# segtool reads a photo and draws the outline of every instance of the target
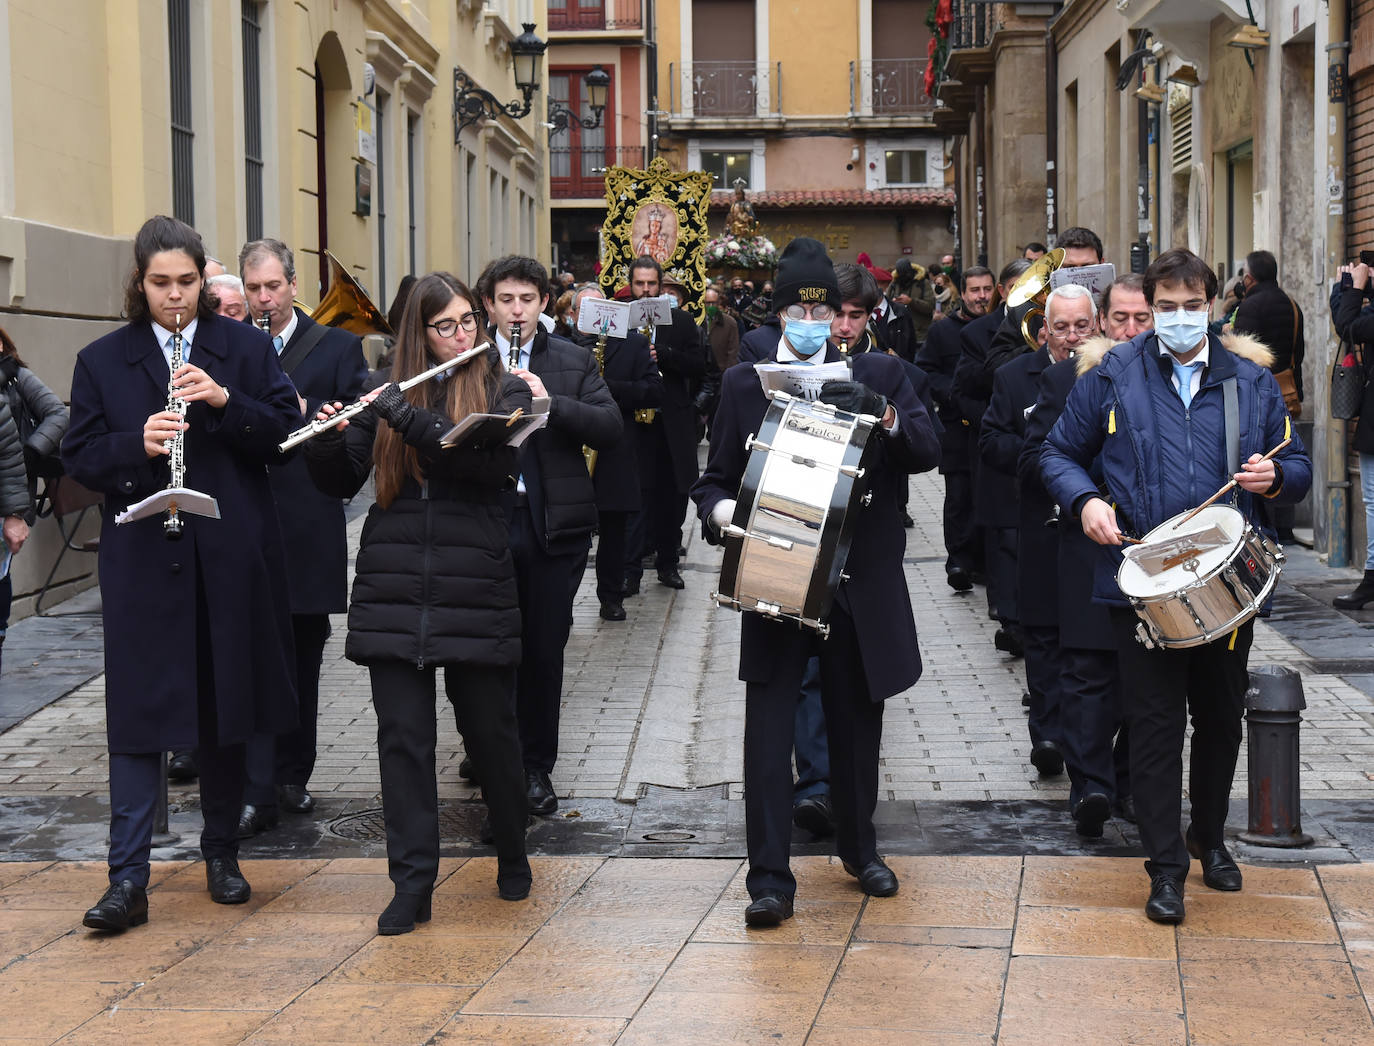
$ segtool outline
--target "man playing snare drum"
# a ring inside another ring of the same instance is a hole
[[[1200,859],[1204,884],[1215,890],[1239,891],[1243,877],[1224,845],[1224,829],[1239,743],[1253,619],[1211,643],[1184,648],[1148,649],[1136,638],[1137,617],[1115,582],[1123,536],[1143,537],[1161,524],[1202,504],[1234,477],[1240,489],[1226,498],[1258,530],[1261,498],[1281,504],[1301,501],[1311,484],[1311,462],[1293,430],[1280,390],[1267,367],[1269,352],[1251,338],[1208,335],[1207,323],[1218,280],[1202,260],[1183,248],[1164,252],[1145,272],[1144,290],[1156,327],[1112,348],[1074,387],[1040,454],[1041,471],[1053,500],[1080,517],[1084,533],[1104,547],[1096,569],[1094,600],[1109,605],[1118,652],[1123,706],[1129,728],[1131,782],[1151,887],[1145,914],[1155,922],[1178,923],[1184,918],[1183,888],[1191,854]],[[1192,823],[1181,833],[1182,748],[1189,713],[1194,725],[1189,786]],[[1092,480],[1087,467],[1101,453],[1103,485]],[[1262,457],[1286,439],[1292,440],[1272,461]]]
[[[858,514],[851,549],[828,619],[829,639],[794,622],[745,613],[741,630],[740,677],[747,683],[744,757],[749,904],[744,919],[752,927],[775,926],[792,915],[796,883],[789,867],[793,787],[791,764],[797,696],[808,657],[819,656],[822,698],[830,744],[831,786],[838,856],[866,894],[886,897],[898,892],[897,878],[878,855],[874,825],[883,701],[915,684],[921,671],[914,620],[902,565],[906,542],[896,496],[906,474],[927,471],[938,464],[939,446],[932,424],[897,358],[866,352],[850,361],[852,381],[827,382],[818,398],[841,409],[878,418],[865,464],[871,503],[851,509]],[[844,360],[828,340],[840,296],[833,266],[821,242],[799,236],[781,253],[773,299],[783,329],[775,360],[799,366]],[[749,454],[745,441],[760,430],[768,405],[753,363],[741,363],[725,372],[706,470],[690,492],[713,537],[731,522]]]

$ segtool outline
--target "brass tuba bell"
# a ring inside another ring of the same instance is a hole
[[[1020,329],[1024,340],[1033,352],[1040,346],[1030,330],[1030,324],[1034,316],[1043,317],[1045,303],[1049,293],[1051,276],[1062,266],[1066,251],[1062,248],[1055,248],[1034,262],[1014,283],[1007,295],[1007,309],[1015,309],[1029,302],[1034,304],[1022,317]]]
[[[316,307],[312,310],[298,302],[294,303],[316,322],[324,326],[341,328],[361,337],[370,334],[381,334],[392,338],[396,336],[385,316],[370,299],[361,286],[333,255],[327,249],[324,253],[330,267],[330,289]]]

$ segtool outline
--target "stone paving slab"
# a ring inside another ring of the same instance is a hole
[[[1236,895],[1191,888],[1188,919],[1178,928],[1153,925],[1139,911],[1148,885],[1136,859],[1103,857],[904,857],[891,860],[903,887],[892,899],[867,899],[832,857],[794,859],[799,886],[795,916],[774,931],[744,928],[744,867],[740,860],[535,858],[532,896],[513,905],[495,897],[495,858],[444,859],[430,921],[402,937],[377,937],[374,917],[392,893],[383,859],[245,861],[254,896],[242,907],[211,904],[198,861],[155,864],[148,925],[117,936],[81,929],[80,914],[105,885],[99,863],[0,863],[0,991],[5,1041],[80,1044],[167,1041],[217,1043],[676,1044],[771,1042],[812,1046],[913,1043],[1136,1042],[1182,1044],[1359,1043],[1374,1036],[1368,993],[1374,988],[1374,865],[1289,869],[1245,868],[1247,890]]]

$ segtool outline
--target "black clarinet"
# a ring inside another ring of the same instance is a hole
[[[510,325],[510,346],[508,356],[508,363],[511,370],[516,369],[519,365],[522,323],[514,320]]]

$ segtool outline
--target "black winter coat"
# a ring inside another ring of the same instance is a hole
[[[595,494],[582,449],[585,445],[602,452],[620,439],[624,428],[621,413],[603,379],[591,352],[569,341],[548,334],[541,327],[532,340],[529,369],[540,378],[549,394],[549,423],[522,445],[519,466],[530,502],[531,517],[544,550],[552,554],[579,553],[589,547],[590,537],[598,522]]]
[[[999,370],[994,378],[992,396],[980,426],[980,457],[975,490],[975,518],[980,525],[1015,529],[1021,525],[1016,478],[1017,463],[1024,438],[1026,410],[1037,401],[1040,375],[1050,363],[1048,350],[1042,347],[1035,353],[1016,358]]]
[[[1332,291],[1333,321],[1340,338],[1363,347],[1362,353],[1366,382],[1360,415],[1356,422],[1353,440],[1356,451],[1363,454],[1374,454],[1374,306],[1366,306],[1362,290],[1353,288],[1342,289],[1338,286]]]
[[[663,380],[650,357],[648,340],[641,334],[633,332],[625,339],[607,339],[603,378],[621,413],[623,428],[623,435],[598,453],[593,480],[598,511],[638,511],[642,506],[637,440],[635,436],[633,414],[638,409],[659,407],[663,397]]]
[[[694,405],[695,387],[705,376],[707,351],[704,332],[685,311],[673,308],[671,327],[656,328],[653,347],[657,357],[657,367],[663,378],[663,400],[655,424],[645,431],[649,436],[666,439],[673,464],[673,479],[679,493],[686,493],[698,477],[696,410]],[[644,462],[653,461],[652,456],[646,452]],[[661,426],[661,436],[655,430]]]
[[[361,665],[403,660],[416,666],[470,664],[498,667],[516,666],[520,658],[520,619],[506,508],[516,469],[516,451],[504,445],[440,448],[439,440],[453,423],[439,407],[443,384],[430,382],[430,407],[418,409],[402,433],[405,444],[416,449],[424,482],[408,479],[390,506],[373,505],[363,526],[348,617],[345,656]],[[373,466],[372,454],[378,424],[386,424],[371,410],[356,416],[342,433],[336,429],[303,445],[310,478],[331,497],[351,497],[361,488]],[[505,374],[489,410],[503,413],[532,407],[529,388],[521,379]]]
[[[347,609],[347,578],[348,554],[345,517],[341,500],[320,491],[311,480],[302,454],[297,454],[271,464],[269,477],[285,540],[291,612],[298,614],[338,614]],[[359,337],[339,328],[328,329],[305,358],[294,362],[291,347],[318,325],[297,309],[297,329],[279,357],[293,366],[287,373],[298,393],[307,403],[301,422],[314,418],[323,402],[338,400],[347,405],[360,397],[368,372]]]
[[[1300,399],[1303,393],[1302,365],[1305,354],[1303,314],[1299,306],[1275,281],[1257,282],[1245,295],[1237,309],[1233,326],[1236,332],[1250,334],[1263,343],[1273,355],[1272,372],[1276,373],[1293,368]]]
[[[960,334],[970,320],[960,311],[931,324],[915,361],[930,381],[931,392],[942,428],[940,472],[969,472],[976,449],[976,438],[972,422],[963,416],[954,393],[954,375],[960,356]]]

